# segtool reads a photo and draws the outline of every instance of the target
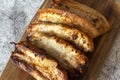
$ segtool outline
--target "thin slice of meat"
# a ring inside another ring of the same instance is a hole
[[[81,74],[83,73],[85,68],[86,68],[88,59],[87,58],[81,51],[77,50],[71,45],[67,42],[63,40],[58,38],[55,36],[50,36],[46,34],[39,32],[34,33],[33,35],[29,37],[29,40],[30,42],[38,47],[43,49],[46,50],[47,53],[51,56],[55,58],[61,66],[69,71],[71,71],[78,70]]]
[[[76,29],[69,27],[71,26],[60,24],[49,23],[43,22],[38,22],[40,23],[32,24],[31,24],[27,30],[27,32],[29,36],[36,32],[41,32],[46,33],[50,35],[54,35],[65,40],[70,42],[75,45],[75,46],[81,50],[83,50],[85,52],[92,52],[94,50],[94,46],[92,41],[91,38],[90,38],[84,33]]]
[[[46,54],[45,51],[40,50],[35,47],[29,43],[27,42],[21,42],[17,44],[16,43],[16,48],[14,52],[12,53],[11,58],[14,63],[19,67],[30,74],[31,75],[36,79],[39,80],[67,80],[67,75],[65,71],[61,68],[60,67],[55,60]]]
[[[90,7],[88,7],[88,6],[81,3],[77,2],[73,0],[53,0],[53,6],[52,7],[56,9],[64,10],[75,14],[85,19],[93,25],[95,29],[97,29],[99,32],[100,33],[96,36],[92,38],[94,38],[99,37],[97,36],[101,35],[110,29],[110,26],[106,18],[101,14],[97,11]]]
[[[49,8],[45,9],[40,9],[37,14],[37,17],[38,21],[42,21],[56,23],[60,23],[69,25],[74,27],[75,28],[76,28],[86,33],[88,34],[86,35],[88,35],[92,38],[93,38],[99,35],[99,32],[90,22],[83,18],[79,16],[78,16],[75,14],[62,10],[55,9]]]

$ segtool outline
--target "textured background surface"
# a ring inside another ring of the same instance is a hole
[[[25,29],[25,28],[29,23],[32,18],[40,6],[43,2],[45,0],[0,0],[0,74],[1,74],[6,64],[9,59],[11,51],[12,51],[14,46],[10,45],[10,42],[14,41],[17,42],[20,38],[20,37],[23,33]],[[106,61],[101,71],[99,77],[98,75],[98,80],[120,80],[120,29],[118,33],[118,34],[110,51],[109,56],[106,60]]]

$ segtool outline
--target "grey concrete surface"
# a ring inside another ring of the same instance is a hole
[[[9,59],[11,51],[12,51],[14,46],[13,46],[9,43],[13,41],[17,42],[20,38],[24,31],[26,26],[27,26],[34,15],[40,6],[43,2],[45,0],[0,0],[0,74],[1,74],[6,64]],[[109,56],[106,60],[104,65],[101,71],[100,70],[100,75],[99,75],[97,80],[120,80],[120,29],[119,31],[112,47],[110,51]]]

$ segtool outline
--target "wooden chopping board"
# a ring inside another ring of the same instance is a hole
[[[95,51],[91,57],[90,64],[88,68],[87,72],[83,78],[83,80],[96,80],[96,76],[97,77],[99,72],[101,68],[104,63],[105,58],[106,58],[109,53],[109,51],[115,38],[115,36],[117,33],[117,32],[120,28],[120,3],[118,1],[112,0],[76,0],[91,7],[95,9],[101,13],[107,18],[110,23],[111,27],[111,30],[102,36],[94,40],[95,46]],[[7,65],[6,66],[6,67],[3,72],[0,78],[0,80],[35,80],[32,77],[22,70],[18,68],[12,64],[11,60],[9,60]],[[45,0],[45,1],[41,8],[45,8],[50,6],[51,2],[51,0]],[[20,39],[23,40],[24,40],[26,35],[27,34],[23,34],[22,38]],[[32,19],[31,23],[32,22],[36,21],[36,16]]]

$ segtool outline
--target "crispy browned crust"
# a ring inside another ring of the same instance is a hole
[[[59,0],[54,0],[53,3],[54,3],[53,8],[64,10],[65,10],[72,13],[76,14],[81,17],[85,19],[93,25],[95,29],[97,29],[99,32],[100,33],[96,36],[92,38],[94,38],[104,33],[110,29],[110,26],[108,22],[105,17],[95,10],[83,4],[77,2],[73,0],[61,0],[57,1]]]
[[[12,53],[11,58],[15,64],[25,71],[29,73],[31,75],[38,80],[67,80],[67,76],[65,71],[60,68],[55,60],[50,57],[41,50],[38,49],[29,43],[27,42],[21,42],[17,44],[16,45],[16,50]]]
[[[49,36],[46,34],[39,32],[34,33],[33,35],[29,37],[29,41],[33,44],[40,48],[43,48],[48,54],[56,59],[61,66],[69,71],[73,71],[78,70],[81,74],[83,73],[85,68],[86,68],[88,59],[87,58],[81,51],[77,50],[71,45],[67,42],[63,40],[58,38],[59,37],[53,36]]]
[[[78,29],[86,33],[88,34],[86,35],[88,35],[92,38],[93,38],[99,35],[99,31],[92,25],[91,24],[90,22],[89,22],[85,19],[72,13],[67,12],[67,11],[55,9],[51,9],[50,8],[46,9],[42,9],[38,11],[37,16],[38,21],[43,21],[55,23],[60,23],[69,25],[73,26],[73,27]]]
[[[40,23],[32,24],[31,24],[27,30],[27,32],[29,36],[36,32],[41,32],[46,33],[50,35],[54,35],[65,40],[69,41],[73,44],[78,48],[84,51],[85,52],[92,52],[94,50],[94,46],[92,41],[91,38],[90,38],[84,33],[76,29],[69,27],[71,26],[60,24],[49,23],[43,22],[38,22]]]
[[[37,80],[49,80],[43,76],[42,73],[37,70],[31,65],[25,61],[20,59],[18,58],[20,57],[17,57],[14,55],[11,56],[12,61],[15,65],[23,70],[28,73]],[[20,53],[13,52],[13,54],[18,54]]]

